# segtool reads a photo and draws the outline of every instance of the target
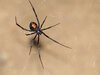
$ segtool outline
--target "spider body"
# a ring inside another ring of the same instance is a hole
[[[38,26],[35,22],[31,22],[29,26],[31,31],[38,33],[36,34],[38,35],[42,33],[41,29],[39,28],[39,24]]]
[[[29,26],[31,31],[35,31],[38,26],[37,25],[35,22],[31,22]]]
[[[54,26],[61,24],[59,23],[58,23],[54,25],[50,26],[46,28],[42,28],[42,27],[44,24],[47,17],[47,15],[45,18],[41,24],[41,26],[37,15],[37,14],[31,2],[30,1],[30,0],[29,1],[29,2],[35,15],[37,22],[38,23],[32,22],[30,23],[29,28],[31,29],[27,29],[23,27],[17,23],[17,19],[15,15],[15,21],[17,26],[18,26],[22,29],[29,32],[33,32],[25,35],[27,36],[30,35],[35,34],[35,36],[32,40],[31,47],[30,45],[30,50],[29,55],[31,52],[32,46],[34,45],[34,41],[36,38],[37,36],[38,38],[37,42],[38,54],[39,58],[43,68],[44,68],[43,65],[40,54],[40,49],[39,45],[40,35],[42,34],[47,38],[60,45],[64,47],[68,48],[72,49],[71,48],[65,45],[64,45],[57,41],[53,39],[43,32],[44,31],[53,27],[56,27]]]

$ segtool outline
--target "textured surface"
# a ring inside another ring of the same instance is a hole
[[[30,5],[27,0],[0,0],[0,75],[100,75],[100,0],[31,0],[31,1],[35,8],[39,17],[41,23],[42,22],[45,16],[48,16],[44,26],[45,27],[55,24],[59,22],[61,23],[60,25],[45,32],[53,38],[73,48],[71,49],[67,49],[60,46],[47,39],[42,35],[41,36],[40,47],[41,45],[41,56],[44,64],[45,70],[42,69],[40,62],[38,58],[37,51],[36,47],[34,46],[32,50],[33,50],[30,56],[28,54],[29,52],[30,42],[34,35],[28,37],[23,34],[27,33],[29,32],[25,32],[15,25],[15,21],[14,19],[16,15],[17,17],[19,25],[20,24],[24,27],[29,28],[28,26],[31,21],[36,21]]]

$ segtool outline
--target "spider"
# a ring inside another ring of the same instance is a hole
[[[41,33],[42,34],[49,39],[58,44],[64,47],[72,49],[70,48],[72,47],[69,47],[65,45],[64,45],[57,41],[53,39],[43,32],[44,31],[51,28],[56,26],[60,24],[61,23],[58,23],[54,25],[50,26],[46,28],[42,28],[42,27],[44,24],[47,18],[47,15],[41,24],[40,23],[36,12],[31,2],[29,1],[31,0],[28,0],[31,6],[36,18],[37,22],[38,23],[32,22],[30,22],[29,28],[31,29],[27,29],[23,27],[17,23],[17,19],[15,15],[15,21],[17,26],[18,26],[23,30],[30,32],[33,32],[29,34],[26,34],[26,36],[35,34],[35,36],[32,40],[30,48],[29,55],[30,55],[32,48],[32,47],[34,43],[35,38],[36,40],[36,36],[38,38],[37,42],[38,56],[42,66],[44,68],[41,58],[40,51],[39,42]]]

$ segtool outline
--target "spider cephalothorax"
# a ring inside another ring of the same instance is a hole
[[[44,68],[43,65],[40,54],[39,41],[41,33],[42,34],[49,39],[58,44],[64,47],[68,48],[72,49],[71,48],[65,45],[64,45],[53,39],[43,32],[43,31],[51,28],[55,26],[61,24],[59,23],[58,23],[54,25],[50,26],[46,28],[41,29],[43,28],[42,27],[44,24],[47,17],[47,15],[45,18],[41,24],[41,26],[38,18],[38,17],[34,8],[31,2],[30,1],[30,0],[29,1],[29,2],[32,8],[36,18],[37,22],[37,25],[35,22],[31,22],[29,26],[31,28],[29,29],[24,28],[17,23],[17,19],[15,16],[15,21],[17,26],[18,26],[22,29],[26,31],[33,32],[25,35],[28,35],[26,36],[30,35],[35,34],[35,36],[32,40],[31,47],[30,45],[30,50],[29,55],[31,52],[31,50],[34,43],[34,41],[36,38],[37,36],[38,38],[37,45],[38,51],[38,55],[43,68]]]

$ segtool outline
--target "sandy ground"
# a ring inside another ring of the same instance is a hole
[[[29,33],[20,29],[15,23],[15,16],[17,16],[18,23],[22,26],[28,28],[29,28],[29,23],[32,21],[36,22],[36,20],[34,14],[28,1],[29,0],[0,0],[0,75],[100,75],[100,24],[100,0],[31,0],[31,1],[35,8],[39,17],[41,23],[45,17],[46,16],[48,16],[46,21],[43,27],[47,27],[51,25],[53,25],[60,22],[61,24],[58,26],[47,31],[45,31],[45,33],[62,43],[72,47],[72,49],[65,48],[61,46],[56,44],[48,39],[42,35],[41,36],[40,44],[41,54],[42,59],[45,69],[43,70],[39,60],[38,58],[38,54],[36,46],[33,46],[33,48],[30,57],[29,55],[29,51],[31,39],[35,36],[33,35],[28,37],[24,35],[26,34],[24,33]]]

